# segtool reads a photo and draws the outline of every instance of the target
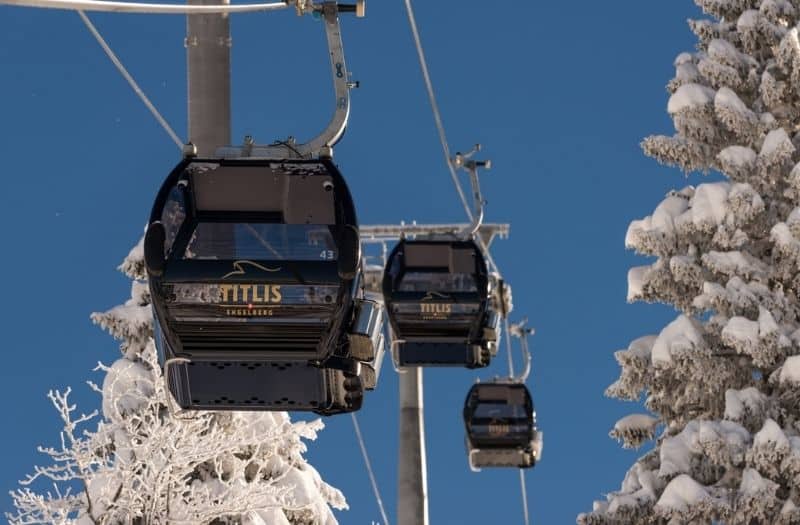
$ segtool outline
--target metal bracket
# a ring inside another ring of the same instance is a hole
[[[513,336],[519,339],[524,361],[524,368],[521,374],[517,377],[509,378],[514,382],[525,383],[531,371],[532,365],[532,358],[529,347],[528,340],[528,336],[535,335],[535,329],[525,327],[529,319],[523,318],[520,322],[509,325],[507,337]]]
[[[174,364],[186,364],[191,363],[190,359],[182,357],[173,357],[165,361],[162,374],[163,376],[163,385],[165,392],[165,398],[167,407],[170,414],[173,418],[186,421],[195,419],[198,417],[194,411],[190,411],[179,407],[173,397],[169,385],[169,374],[170,366]]]
[[[481,150],[481,144],[476,144],[471,150],[464,154],[457,152],[451,161],[454,167],[462,169],[468,172],[473,195],[473,220],[469,229],[464,232],[468,237],[474,236],[479,230],[484,218],[484,208],[485,204],[480,188],[478,173],[478,168],[491,169],[491,160],[473,160],[472,157]]]
[[[409,238],[424,238],[451,237],[471,226],[463,223],[445,224],[417,224],[416,222],[408,223],[403,222],[398,225],[363,225],[359,227],[359,231],[362,243],[371,243],[394,242],[404,237]],[[510,224],[495,224],[489,223],[480,225],[477,233],[488,247],[495,237],[507,238],[509,234]]]
[[[343,135],[347,125],[350,111],[350,89],[358,87],[358,82],[351,82],[345,60],[338,14],[340,12],[351,12],[360,17],[365,13],[365,0],[357,0],[356,4],[338,4],[334,1],[327,1],[317,4],[310,0],[288,0],[287,4],[295,6],[298,15],[310,14],[323,19],[329,51],[335,98],[335,106],[334,113],[328,125],[319,135],[304,144],[295,144],[292,139],[276,142],[270,145],[261,145],[249,144],[244,147],[226,146],[217,149],[217,156],[225,158],[253,157],[270,158],[314,158],[322,156],[331,157],[333,147]]]

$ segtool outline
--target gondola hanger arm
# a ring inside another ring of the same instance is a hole
[[[526,327],[528,319],[524,317],[519,323],[510,324],[508,336],[513,336],[519,338],[523,358],[524,366],[523,370],[519,376],[512,377],[512,381],[521,383],[525,383],[531,371],[532,365],[532,358],[529,347],[528,341],[528,337],[535,334],[535,329]]]
[[[452,167],[459,169],[463,169],[468,172],[473,196],[473,203],[472,222],[467,230],[465,230],[464,235],[471,238],[478,232],[483,222],[485,202],[481,193],[478,169],[491,169],[491,160],[481,160],[473,159],[474,155],[481,150],[481,144],[476,144],[473,148],[466,153],[457,152],[454,157],[450,160]]]
[[[335,99],[335,107],[333,115],[327,127],[319,134],[308,142],[298,144],[291,138],[268,145],[247,144],[243,147],[229,146],[217,148],[217,156],[225,158],[254,157],[271,158],[301,158],[332,157],[332,147],[342,138],[348,122],[350,109],[350,90],[359,86],[358,82],[351,81],[345,60],[338,13],[354,13],[358,18],[365,15],[365,0],[357,0],[355,4],[342,4],[332,1],[316,3],[310,0],[288,0],[288,4],[294,6],[299,15],[311,14],[322,19],[324,24],[329,52]]]

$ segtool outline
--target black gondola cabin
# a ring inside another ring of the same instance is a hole
[[[537,429],[534,406],[527,387],[520,383],[491,382],[474,384],[466,397],[463,415],[467,437],[467,444],[470,466],[474,469],[485,467],[511,467],[526,468],[533,467],[540,458],[542,445],[541,434]]]
[[[186,159],[173,170],[158,194],[145,238],[145,259],[156,322],[156,339],[169,388],[178,405],[184,409],[301,410],[329,414],[359,409],[364,389],[375,387],[375,363],[383,345],[381,330],[382,302],[365,298],[360,284],[361,262],[356,216],[350,193],[338,169],[330,161],[279,161],[259,159]]]
[[[395,340],[395,357],[399,366],[463,366],[474,368],[487,366],[497,350],[498,328],[499,318],[490,295],[490,280],[482,251],[473,240],[400,240],[389,256],[383,279],[383,293]]]

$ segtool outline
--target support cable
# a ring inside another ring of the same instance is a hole
[[[372,487],[383,521],[384,525],[389,525],[389,521],[387,517],[377,483],[366,448],[365,444],[356,415],[352,412],[350,413],[356,435],[367,470]]]
[[[524,383],[524,377],[519,380],[515,379],[514,374],[514,367],[513,362],[510,325],[507,312],[503,319],[506,339],[506,345],[508,361],[509,377],[511,381],[520,381]],[[524,469],[519,469],[519,476],[523,510],[524,525],[529,525],[528,500],[524,473]],[[527,334],[523,332],[519,337],[523,338],[527,337]],[[527,351],[527,346],[522,349]],[[530,363],[528,360],[528,367]]]
[[[529,517],[527,496],[526,485],[525,477],[523,469],[519,469],[519,474],[521,490],[522,494],[523,508],[524,524],[529,525]]]
[[[405,0],[405,4],[426,88],[448,169],[462,204],[470,220],[475,220],[453,165],[444,127],[427,66],[423,48],[416,23],[411,0]],[[514,375],[514,370],[512,353],[511,336],[508,318],[504,317],[504,327],[506,334],[506,342],[509,370],[509,376],[513,381]],[[529,525],[527,494],[524,475],[524,471],[520,468],[520,483],[522,495],[524,525]],[[489,251],[488,246],[478,234],[477,240],[486,256],[490,269],[500,275],[499,270]]]
[[[0,4],[18,6],[51,9],[73,10],[143,14],[220,14],[269,11],[287,8],[289,4],[282,2],[252,4],[222,5],[189,5],[129,2],[125,1],[90,0],[0,0]]]
[[[413,8],[411,4],[411,0],[405,0],[405,5],[419,60],[428,96],[445,158],[452,179],[469,220],[473,220],[473,214],[452,163],[451,155],[438,105],[428,69],[421,40],[416,23]]]
[[[185,145],[148,98],[115,54],[85,13],[78,9],[77,12],[89,30],[121,74],[129,84],[161,126],[182,152]]]

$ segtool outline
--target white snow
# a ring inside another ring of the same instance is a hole
[[[795,355],[787,358],[781,368],[779,379],[781,384],[785,384],[800,385],[800,355]]]
[[[711,88],[694,83],[681,85],[670,98],[668,104],[667,111],[673,115],[684,109],[712,104],[714,100],[715,91]]]
[[[639,358],[646,359],[650,359],[651,352],[657,338],[655,335],[650,335],[646,336],[640,337],[630,343],[627,351]]]
[[[679,434],[664,439],[659,450],[660,464],[658,473],[660,477],[665,478],[679,474],[687,474],[691,472],[694,459],[704,454],[706,450],[704,446],[712,443],[723,444],[731,450],[742,450],[751,440],[750,433],[743,427],[737,423],[730,421],[700,421],[694,420],[689,422]]]
[[[758,20],[761,14],[756,10],[751,9],[743,12],[740,16],[737,21],[737,29],[740,31],[751,30],[757,28]]]
[[[711,250],[702,256],[703,263],[714,271],[730,276],[741,275],[751,279],[755,277],[763,277],[767,275],[769,269],[767,265],[760,260],[746,253],[739,251],[734,251],[722,252]]]
[[[242,525],[292,525],[289,521],[282,510],[278,508],[271,508],[271,509],[256,511],[250,511],[242,518]]]
[[[781,510],[781,515],[786,515],[794,513],[798,511],[798,508],[791,499],[787,499]]]
[[[726,87],[721,87],[716,93],[714,100],[715,107],[724,107],[739,113],[747,113],[750,111],[742,100],[738,97],[734,91]],[[746,150],[750,148],[742,148]]]
[[[625,241],[626,248],[636,248],[637,236],[642,233],[654,231],[666,236],[673,236],[675,228],[675,219],[686,211],[689,205],[689,201],[685,197],[677,195],[671,195],[667,197],[657,206],[652,215],[640,220],[631,221],[626,234]]]
[[[120,358],[108,370],[103,382],[103,415],[111,421],[119,421],[121,417],[149,403],[155,390],[154,383],[154,376],[141,362],[135,362],[125,358]]]
[[[761,430],[754,435],[753,441],[754,447],[763,446],[772,444],[777,448],[784,448],[789,449],[790,445],[788,439],[778,424],[769,417],[765,422]]]
[[[745,468],[742,475],[742,479],[739,490],[740,494],[752,496],[759,496],[770,493],[773,493],[777,485],[770,480],[763,478],[754,468]]]
[[[658,423],[658,419],[646,414],[632,414],[622,418],[616,422],[614,429],[620,432],[626,431],[632,429],[644,429],[653,430]]]
[[[744,57],[736,48],[733,44],[726,40],[720,39],[714,39],[709,42],[707,52],[709,57],[715,61],[724,64],[735,67],[742,65],[744,61]]]
[[[664,328],[658,336],[653,346],[651,355],[653,364],[664,363],[668,363],[672,361],[672,355],[680,353],[689,353],[698,348],[703,347],[703,338],[700,324],[696,321],[684,315],[681,315]]]
[[[730,168],[744,169],[754,164],[758,154],[750,148],[745,146],[733,145],[725,148],[717,155],[721,163]]]
[[[705,488],[689,476],[685,474],[681,474],[672,480],[664,490],[661,496],[655,506],[680,512],[684,512],[697,503],[711,498]]]
[[[619,351],[614,354],[621,367],[618,379],[605,390],[610,397],[644,404],[664,428],[653,448],[635,461],[620,491],[607,493],[607,502],[595,505],[595,512],[578,516],[579,525],[627,525],[633,523],[800,524],[800,426],[800,291],[800,137],[797,112],[797,85],[800,80],[800,4],[792,0],[695,0],[705,17],[688,22],[699,41],[695,50],[675,58],[675,74],[666,87],[672,93],[666,106],[676,133],[647,137],[641,145],[646,155],[683,172],[684,180],[675,175],[676,185],[701,180],[699,174],[712,174],[709,182],[668,194],[651,215],[630,223],[624,239],[627,247],[656,260],[628,271],[628,299],[664,303],[681,313],[639,352]],[[645,417],[618,420],[611,434],[628,446],[642,440],[636,430],[653,421]],[[639,482],[654,473],[649,492]]]
[[[682,52],[674,59],[673,64],[676,67],[684,64],[693,62],[693,57],[691,53],[686,52]]]
[[[778,333],[779,328],[771,312],[762,306],[759,306],[759,316],[758,320],[759,326],[759,336],[763,338],[771,334]]]
[[[691,204],[692,220],[697,227],[709,221],[716,224],[722,223],[726,215],[728,208],[726,200],[731,186],[728,182],[704,183],[697,187]]]
[[[628,272],[627,278],[628,284],[627,299],[629,303],[641,297],[643,292],[644,280],[646,273],[649,268],[649,266],[632,267]]]
[[[771,239],[779,246],[791,247],[797,244],[797,242],[794,238],[786,223],[778,223],[771,229]]]
[[[742,421],[745,416],[746,411],[753,413],[759,413],[767,397],[755,387],[749,387],[741,390],[727,389],[725,395],[725,419],[733,421]]]
[[[764,157],[780,154],[788,148],[793,151],[794,148],[785,130],[780,127],[771,131],[770,131],[764,140],[759,156]]]
[[[736,316],[730,319],[722,331],[722,335],[723,341],[734,346],[738,349],[744,348],[747,349],[753,349],[758,343],[759,323],[740,316]]]
[[[51,461],[51,465],[36,470],[29,480],[41,478],[55,485],[46,496],[24,487],[11,494],[18,513],[8,519],[14,525],[36,522],[84,525],[158,520],[168,514],[172,523],[234,522],[255,525],[286,525],[290,523],[336,525],[331,508],[348,508],[343,493],[324,482],[303,456],[307,449],[305,439],[314,439],[324,425],[320,419],[292,424],[285,412],[198,412],[176,415],[167,409],[168,400],[152,336],[149,288],[144,282],[132,282],[131,298],[123,305],[92,315],[92,319],[121,341],[122,355],[109,367],[99,364],[97,370],[105,373],[102,388],[102,398],[103,420],[92,420],[96,413],[77,416],[75,404],[68,400],[69,393],[51,392],[50,397],[62,420],[61,446],[40,449]],[[134,279],[141,278],[141,242],[121,266]],[[75,495],[69,490],[86,488]],[[66,515],[80,517],[65,520]]]
[[[792,224],[800,223],[800,207],[795,207],[790,213],[785,222],[790,226],[794,225]]]

